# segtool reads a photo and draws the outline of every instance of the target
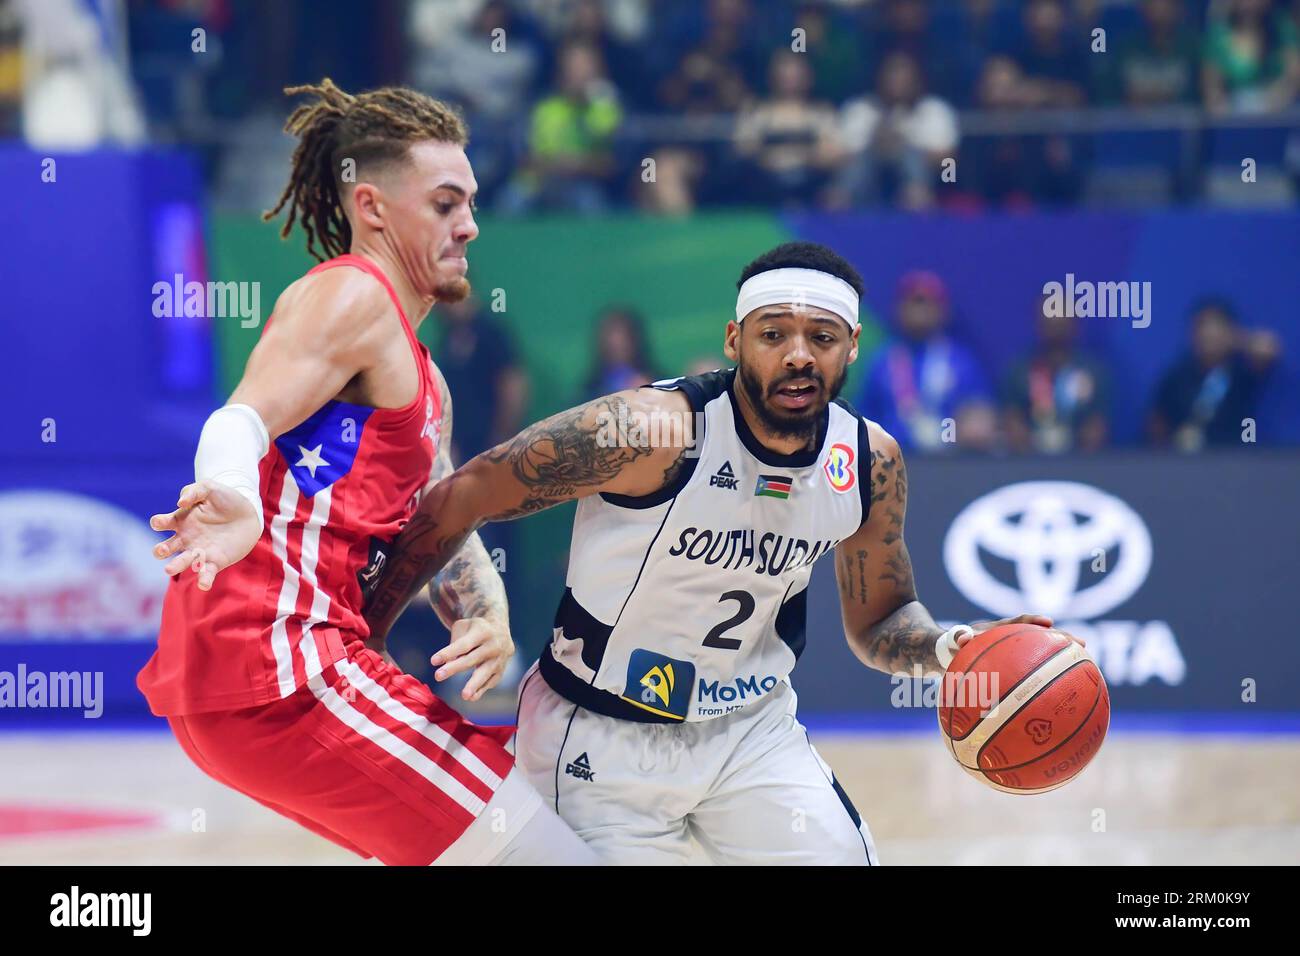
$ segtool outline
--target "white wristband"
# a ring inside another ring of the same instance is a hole
[[[214,411],[203,427],[195,457],[195,480],[215,482],[232,488],[254,506],[260,525],[265,527],[260,490],[259,462],[269,450],[269,434],[258,412],[248,405],[231,404]]]
[[[959,636],[974,635],[974,629],[968,625],[959,624],[943,632],[936,641],[935,651],[940,664],[946,670],[951,663],[958,649],[956,641]]]

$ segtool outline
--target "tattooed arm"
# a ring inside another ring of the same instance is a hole
[[[866,665],[889,673],[910,672],[918,665],[926,672],[941,670],[933,648],[942,630],[917,598],[910,559],[903,536],[908,491],[905,463],[896,441],[875,423],[867,423],[871,450],[870,486],[871,504],[868,519],[858,531],[837,546],[836,568],[846,635],[853,651]]]
[[[686,461],[684,453],[692,440],[690,405],[679,391],[640,389],[615,393],[558,414],[529,427],[514,438],[474,458],[449,477],[434,484],[396,541],[382,576],[368,602],[365,614],[373,635],[380,641],[412,597],[448,564],[476,528],[486,521],[511,519],[601,491],[634,496],[650,494],[669,482]],[[670,416],[669,422],[682,422],[682,429],[638,427],[647,415]]]
[[[836,569],[847,639],[856,656],[870,667],[892,674],[942,673],[934,648],[943,630],[917,598],[910,557],[903,537],[908,491],[906,468],[897,442],[874,422],[867,421],[872,452],[870,473],[871,503],[869,518],[856,533],[843,541],[837,548]],[[1025,613],[1017,617],[971,624],[976,633],[1007,623],[1028,623],[1051,627],[1051,618]],[[957,637],[957,646],[964,645],[971,637]]]
[[[427,596],[435,612],[450,634],[450,642],[430,659],[436,668],[435,677],[439,682],[472,667],[475,671],[461,692],[465,700],[476,700],[499,681],[515,649],[510,635],[508,612],[504,585],[478,535],[470,533],[452,559],[430,583]],[[431,364],[440,391],[442,412],[439,449],[424,491],[425,498],[437,484],[451,475],[454,469],[450,454],[453,420],[453,405],[449,390],[439,370]],[[390,658],[385,648],[386,634],[372,631],[366,645]],[[409,529],[409,524],[399,537],[399,542]]]

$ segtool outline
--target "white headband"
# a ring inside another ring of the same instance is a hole
[[[736,320],[739,324],[752,310],[769,305],[791,303],[798,307],[816,307],[829,311],[845,320],[852,329],[858,327],[858,295],[847,282],[835,276],[817,270],[801,268],[781,268],[760,273],[745,281],[739,289],[736,308]]]

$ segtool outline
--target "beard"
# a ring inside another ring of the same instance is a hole
[[[434,290],[436,301],[444,303],[454,303],[462,301],[471,294],[471,285],[465,276],[455,276],[437,284]]]
[[[818,370],[784,374],[766,387],[745,363],[741,354],[737,369],[738,380],[764,428],[773,436],[784,439],[799,439],[809,444],[816,439],[817,426],[827,405],[839,396],[847,374],[847,361],[829,385]],[[782,409],[769,401],[782,386],[794,381],[813,381],[818,387],[818,399],[802,410]]]

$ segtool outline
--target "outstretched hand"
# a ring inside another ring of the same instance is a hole
[[[431,664],[436,668],[435,679],[440,682],[456,674],[473,668],[473,674],[462,690],[462,697],[467,701],[477,701],[488,690],[499,682],[515,650],[508,625],[488,618],[476,617],[455,621],[451,629],[449,644],[431,657]]]
[[[205,591],[211,588],[217,574],[246,556],[261,537],[261,529],[256,510],[250,502],[233,489],[219,483],[200,481],[183,487],[174,512],[153,515],[149,525],[156,531],[171,531],[174,535],[154,546],[154,557],[168,560],[164,570],[169,575],[180,574],[188,567],[198,575],[198,587]]]

